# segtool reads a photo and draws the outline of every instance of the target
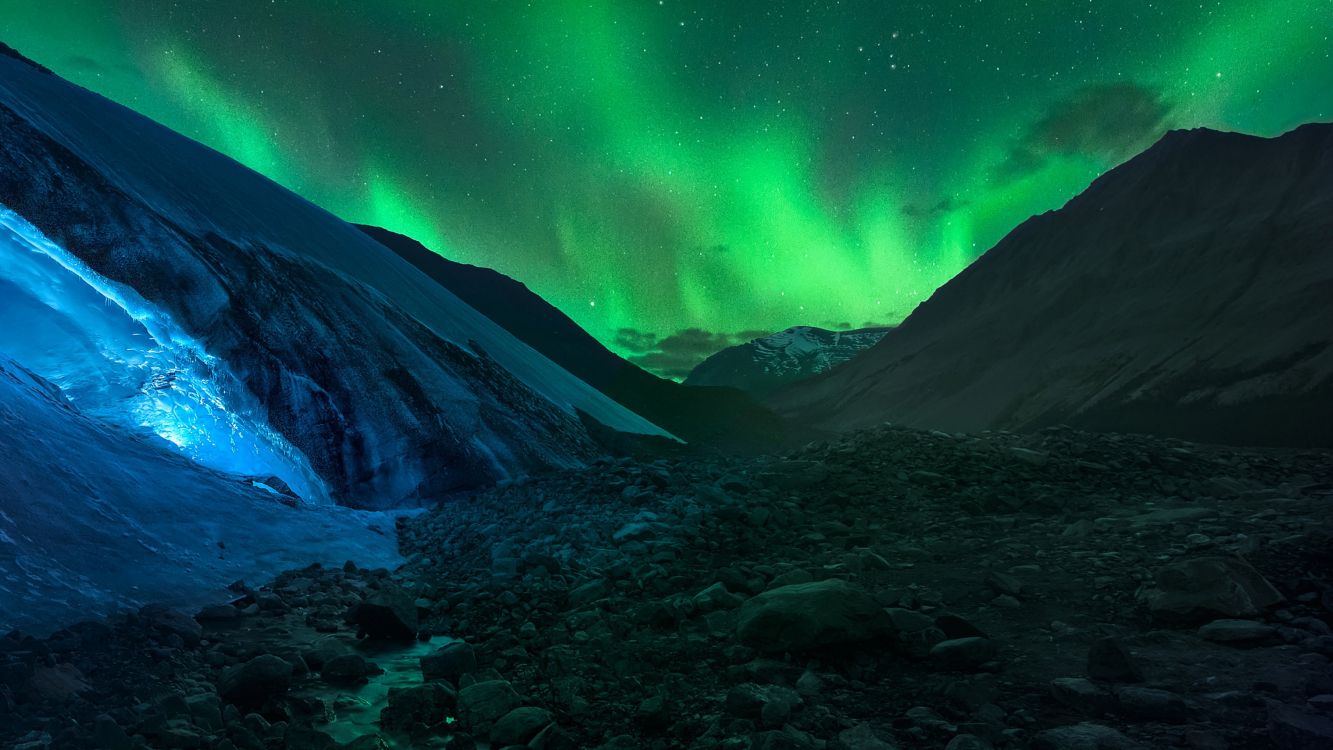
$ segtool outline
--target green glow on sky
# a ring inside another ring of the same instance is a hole
[[[475,3],[330,1],[0,0],[0,38],[65,76],[229,154],[345,218],[403,232],[458,260],[495,267],[527,283],[609,344],[623,327],[664,336],[692,326],[716,333],[773,330],[796,324],[893,323],[1029,215],[1057,207],[1106,170],[1150,144],[1168,128],[1207,126],[1273,136],[1303,122],[1333,118],[1333,0],[1236,0],[1151,4],[1128,0],[1046,0],[1037,3],[969,2],[723,3],[681,0],[606,2]]]

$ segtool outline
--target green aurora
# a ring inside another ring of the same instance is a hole
[[[481,2],[281,0],[0,0],[0,39],[69,78],[222,151],[347,219],[407,233],[452,259],[496,268],[525,282],[619,352],[640,357],[664,337],[690,328],[703,353],[746,333],[803,324],[831,326],[894,323],[1022,220],[1063,203],[1101,173],[1150,144],[1169,128],[1202,126],[1271,135],[1333,114],[1333,0],[926,2],[735,2],[664,0]]]

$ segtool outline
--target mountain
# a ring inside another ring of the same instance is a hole
[[[571,319],[520,282],[491,269],[450,261],[408,237],[374,226],[360,226],[362,230],[520,340],[620,404],[687,441],[731,448],[750,448],[773,444],[788,432],[782,420],[747,395],[731,388],[689,387],[655,376],[614,354]]]
[[[872,328],[843,331],[833,331],[814,327],[798,326],[725,349],[712,355],[695,367],[684,381],[687,385],[736,387],[761,399],[793,382],[825,372],[851,359],[880,340],[888,329]]]
[[[780,411],[825,427],[846,430],[887,421],[950,431],[1029,429],[1060,423],[1098,430],[1140,432],[1231,444],[1333,446],[1333,125],[1317,123],[1272,139],[1203,130],[1171,132],[1152,148],[1104,175],[1061,209],[1026,221],[920,306],[876,346],[842,368],[794,386],[775,398]]]
[[[41,272],[14,271],[4,277],[12,296],[0,310],[0,350],[64,389],[84,411],[161,435],[206,465],[236,473],[275,475],[301,494],[366,508],[394,507],[550,467],[577,466],[599,452],[580,421],[581,413],[615,430],[661,436],[665,432],[550,361],[357,229],[234,161],[12,55],[0,56],[0,204],[45,259]],[[118,321],[114,336],[104,330],[109,315]],[[248,443],[238,455],[232,444],[240,436]],[[10,243],[11,260],[28,252]]]
[[[154,601],[190,608],[217,601],[238,577],[261,582],[287,566],[350,561],[373,567],[397,563],[393,516],[367,511],[416,505],[449,493],[551,468],[580,466],[603,452],[589,430],[666,437],[666,433],[523,343],[366,234],[228,158],[58,77],[7,48],[0,48],[0,456],[0,628],[39,629]]]

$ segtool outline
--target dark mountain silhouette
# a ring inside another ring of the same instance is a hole
[[[1333,446],[1333,125],[1315,123],[1273,139],[1204,130],[1174,131],[1142,154],[1098,179],[1063,208],[1028,220],[936,293],[879,344],[842,368],[786,390],[773,399],[780,412],[832,429],[850,429],[888,421],[946,430],[1029,429],[1060,423],[1099,430],[1140,432],[1235,444]]]
[[[731,388],[685,386],[653,375],[614,354],[554,306],[516,280],[491,269],[455,262],[440,256],[412,238],[377,227],[360,225],[361,229],[507,331],[571,373],[624,406],[686,441],[733,449],[759,448],[783,441],[788,431],[782,419],[741,391]]]

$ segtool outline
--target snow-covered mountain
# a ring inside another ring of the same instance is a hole
[[[888,421],[946,430],[1024,429],[1062,423],[1094,429],[1154,433],[1204,441],[1260,445],[1333,446],[1333,125],[1307,125],[1274,139],[1202,130],[1173,132],[1149,150],[1103,176],[1063,208],[1028,220],[936,293],[876,346],[842,368],[783,391],[777,408],[826,428],[849,429]]]
[[[887,332],[887,328],[872,328],[838,331],[806,326],[797,326],[723,350],[709,357],[693,369],[684,381],[687,385],[735,387],[762,398],[793,382],[825,372],[849,360],[878,342]]]

